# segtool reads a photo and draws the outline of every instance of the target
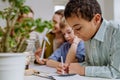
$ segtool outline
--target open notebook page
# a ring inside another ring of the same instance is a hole
[[[83,77],[77,74],[76,75],[70,76],[51,76],[56,80],[89,80],[87,79],[86,79]]]

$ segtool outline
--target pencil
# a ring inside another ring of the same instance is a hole
[[[63,57],[61,55],[61,61],[62,67],[63,69]],[[64,74],[64,70],[62,69],[62,74]]]
[[[45,50],[46,42],[47,41],[44,41],[43,46],[43,47],[40,59],[41,61],[43,59]]]

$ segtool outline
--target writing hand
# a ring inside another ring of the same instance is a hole
[[[79,74],[83,76],[85,75],[85,67],[82,66],[81,67],[79,63],[70,63],[69,68],[68,72],[69,71],[68,73],[71,74]]]
[[[63,69],[65,74],[68,73],[68,64],[64,64],[62,65],[61,63],[56,67],[57,71],[58,74],[62,74]]]

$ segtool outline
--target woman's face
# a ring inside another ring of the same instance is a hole
[[[54,24],[52,32],[55,33],[61,32],[60,31],[60,22],[62,17],[60,16],[62,15],[54,14],[53,19],[52,19]]]

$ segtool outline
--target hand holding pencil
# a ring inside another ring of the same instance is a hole
[[[47,60],[43,58],[44,59],[40,59],[41,54],[43,49],[42,48],[38,48],[35,53],[35,59],[34,63],[37,64],[44,65],[45,64]],[[45,49],[46,49],[46,48],[45,47]]]
[[[57,69],[57,73],[60,74],[67,74],[68,72],[68,64],[66,64],[61,61],[61,62],[56,69]]]
[[[64,66],[63,57],[61,55],[61,60],[62,70],[62,74],[65,74],[64,70]]]

